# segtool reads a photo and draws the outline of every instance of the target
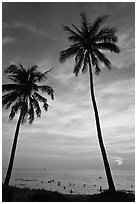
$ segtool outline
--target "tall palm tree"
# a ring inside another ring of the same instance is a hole
[[[39,91],[44,92],[45,92],[50,95],[52,99],[54,99],[53,90],[50,86],[46,85],[40,85],[40,82],[42,82],[42,80],[46,79],[46,75],[51,69],[43,73],[39,72],[37,66],[31,66],[30,68],[26,69],[20,64],[21,65],[10,65],[10,66],[6,68],[5,72],[8,76],[8,78],[14,83],[10,84],[3,84],[2,86],[2,90],[8,92],[8,93],[2,96],[2,102],[3,106],[7,109],[11,107],[11,111],[9,117],[11,119],[13,119],[16,113],[19,111],[19,118],[18,120],[14,138],[11,154],[7,172],[4,184],[8,185],[10,180],[12,170],[15,156],[15,154],[17,143],[19,133],[20,125],[27,121],[31,124],[35,117],[35,113],[37,117],[41,117],[41,110],[39,104],[39,102],[43,103],[43,107],[46,111],[48,110],[48,106],[47,99],[38,93]]]
[[[106,57],[104,53],[102,53],[102,50],[109,51],[116,53],[120,53],[120,50],[116,44],[118,40],[117,36],[116,35],[116,28],[102,27],[102,23],[109,17],[108,15],[102,16],[97,18],[93,24],[90,24],[87,20],[85,13],[81,13],[81,26],[80,30],[79,28],[72,24],[73,29],[67,26],[63,26],[65,31],[69,34],[68,38],[71,43],[72,41],[72,43],[69,48],[64,50],[60,52],[60,61],[61,63],[65,62],[65,60],[71,57],[75,57],[75,64],[74,69],[73,71],[76,76],[78,75],[80,71],[84,74],[88,69],[89,71],[90,79],[90,83],[91,97],[93,105],[95,116],[97,131],[98,138],[101,151],[107,178],[109,189],[110,191],[115,192],[115,186],[113,181],[111,172],[105,148],[103,141],[100,124],[99,115],[98,111],[94,92],[93,77],[93,72],[98,75],[101,71],[100,66],[102,63],[107,67],[105,68],[111,69],[111,64],[110,60]]]

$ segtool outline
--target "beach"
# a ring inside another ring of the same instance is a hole
[[[108,189],[105,173],[101,172],[94,171],[94,172],[90,170],[86,171],[65,171],[42,169],[14,169],[13,172],[10,183],[11,186],[15,186],[19,188],[36,189],[41,189],[51,191],[58,192],[62,194],[68,194],[91,195],[100,193],[100,192]],[[116,187],[117,190],[122,191],[124,190],[128,192],[133,192],[134,194],[135,188],[135,176],[129,172],[123,172],[115,174],[114,175],[114,180]],[[6,169],[3,169],[3,183],[5,177]]]

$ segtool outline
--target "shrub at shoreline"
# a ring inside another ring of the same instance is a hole
[[[125,191],[118,191],[115,193],[110,193],[109,191],[105,191],[99,194],[89,195],[68,194],[63,194],[56,192],[49,191],[41,189],[28,189],[26,188],[22,189],[15,187],[2,185],[2,202],[135,202],[135,197],[134,193]]]

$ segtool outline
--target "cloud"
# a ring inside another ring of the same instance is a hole
[[[79,141],[74,138],[85,139],[92,138],[92,146],[96,141],[96,127],[95,123],[94,114],[90,97],[89,88],[87,83],[85,83],[86,75],[84,80],[84,78],[76,78],[70,75],[67,77],[64,76],[67,75],[65,68],[61,73],[60,70],[56,71],[55,77],[58,83],[61,90],[61,94],[60,95],[55,92],[55,101],[50,101],[49,111],[46,113],[42,112],[42,119],[35,123],[40,124],[31,129],[28,127],[22,128],[23,135],[27,133],[34,136],[34,134],[39,135],[45,134],[52,135],[49,139],[52,143],[55,138],[58,138],[58,141],[62,141],[62,137],[69,139],[72,138],[72,144]],[[100,119],[101,124],[103,133],[107,147],[115,151],[125,151],[127,146],[126,144],[129,144],[129,134],[131,139],[134,138],[134,123],[133,119],[134,111],[134,78],[129,80],[118,81],[111,83],[110,82],[108,86],[104,85],[97,84],[96,88],[97,102],[99,107]],[[119,148],[119,142],[120,144],[124,141],[124,146]],[[68,139],[64,140],[64,144],[68,144],[67,140]],[[71,86],[71,91],[69,86],[69,85]],[[54,73],[50,73],[51,75]]]
[[[9,65],[10,61],[16,61],[16,63],[21,63],[27,67],[30,65],[33,65],[38,63],[38,61],[39,61],[45,57],[48,57],[50,52],[51,52],[54,42],[55,41],[50,38],[48,38],[37,34],[33,32],[33,34],[27,29],[23,27],[21,28],[11,28],[10,31],[7,32],[3,35],[5,36],[9,35],[11,37],[9,38],[15,39],[14,42],[9,44],[8,49],[6,45],[3,50],[4,66],[4,67],[8,65]]]
[[[120,49],[120,51],[121,51],[119,55],[113,55],[111,56],[109,55],[112,62],[112,65],[120,69],[123,68],[124,70],[126,66],[127,67],[133,63],[134,63],[135,59],[135,36],[133,28],[131,30],[131,28],[128,30],[124,31],[124,32],[119,34],[119,40],[118,45]]]
[[[48,112],[42,111],[42,118],[37,120],[31,125],[25,124],[21,127],[19,149],[22,155],[25,148],[27,152],[34,152],[37,150],[41,156],[42,155],[53,159],[55,154],[57,158],[71,159],[76,158],[90,159],[95,161],[95,157],[101,158],[97,136],[94,114],[89,89],[88,75],[81,75],[77,78],[73,75],[71,65],[69,63],[49,73],[47,83],[51,82],[53,88],[55,88],[55,101],[48,100],[49,104],[50,104]],[[98,80],[95,84],[97,102],[100,115],[100,119],[105,146],[110,156],[117,154],[129,154],[134,153],[134,126],[135,126],[133,118],[134,112],[134,78],[129,79],[127,78],[121,80],[117,76],[117,81],[109,81],[107,85]],[[110,159],[119,165],[123,161],[118,158]],[[4,126],[3,135],[6,134]],[[14,128],[9,126],[7,129]]]
[[[5,36],[4,38],[3,36],[2,43],[4,45],[8,43],[10,43],[14,41],[14,39],[9,36]]]
[[[13,27],[21,29],[20,28],[26,29],[31,32],[37,35],[40,35],[42,37],[48,38],[52,40],[54,40],[56,39],[52,37],[45,32],[39,29],[33,24],[34,25],[25,22],[21,22],[18,21],[14,22]]]

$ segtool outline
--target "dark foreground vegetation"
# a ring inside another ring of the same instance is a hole
[[[45,190],[27,189],[28,188],[22,189],[15,187],[8,186],[2,185],[2,201],[5,202],[135,202],[135,197],[134,193],[130,192],[118,191],[115,193],[113,193],[113,194],[108,191],[105,191],[99,194],[89,195],[68,194],[62,194],[57,192],[53,192]]]

